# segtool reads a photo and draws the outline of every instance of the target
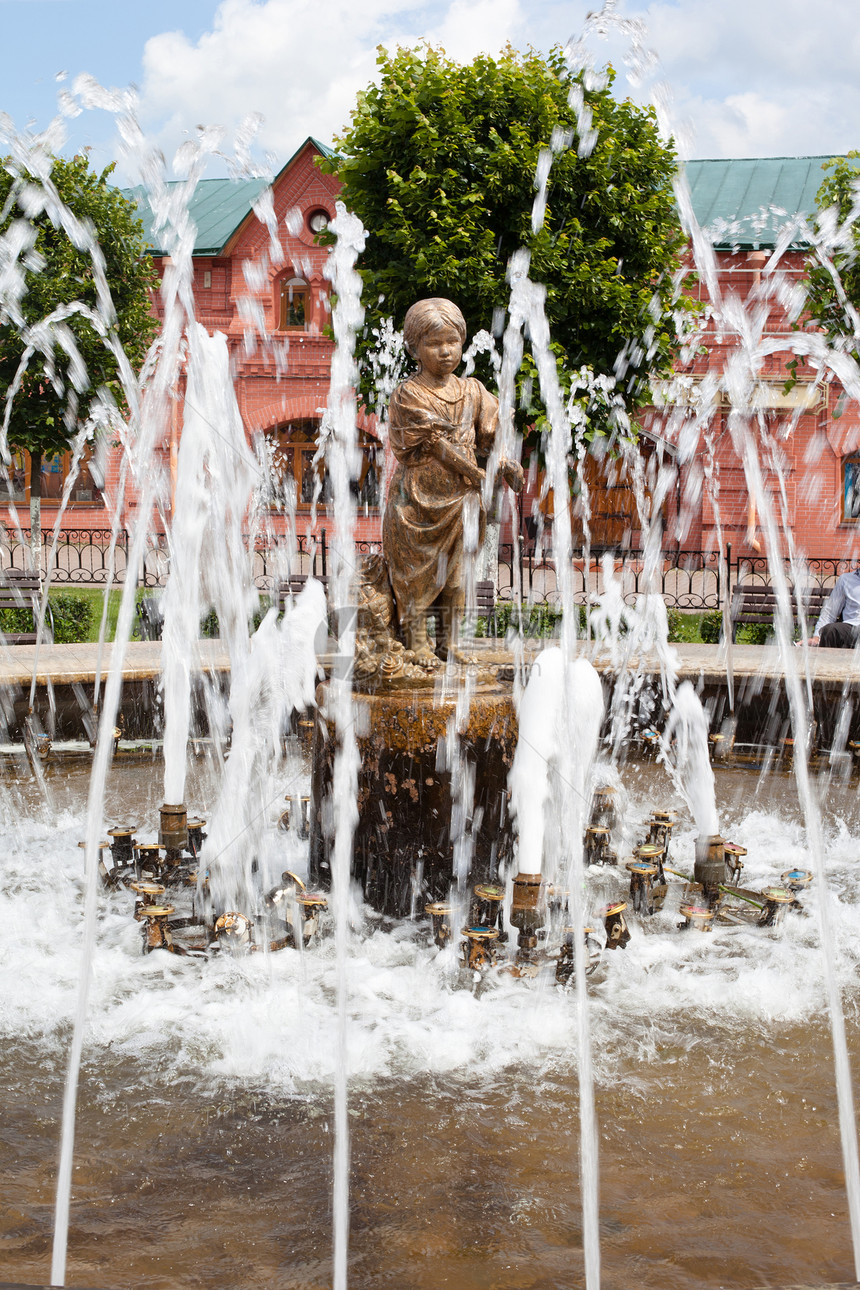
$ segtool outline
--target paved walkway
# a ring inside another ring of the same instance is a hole
[[[7,647],[0,650],[0,686],[30,685],[35,664],[37,684],[44,685],[49,680],[57,685],[94,682],[98,660],[98,647],[94,644],[42,645],[37,652],[33,645]],[[679,644],[671,647],[677,655],[680,678],[716,685],[726,679],[726,649],[721,645]],[[846,682],[860,683],[860,660],[855,650],[809,649],[812,679],[820,684],[839,687]],[[733,669],[737,682],[756,679],[766,682],[780,678],[784,671],[777,647],[734,645],[732,649]],[[133,642],[126,645],[123,669],[125,680],[138,681],[156,678],[160,674],[161,642]],[[199,655],[203,670],[221,672],[229,671],[229,659],[219,640],[199,641]],[[102,674],[109,672],[116,646],[106,645],[103,652]],[[659,671],[659,661],[655,653],[641,660],[645,672]],[[604,654],[593,659],[600,672],[613,670],[610,661]],[[800,669],[803,665],[803,651],[795,650],[792,656]]]

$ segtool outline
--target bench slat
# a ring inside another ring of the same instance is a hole
[[[777,598],[775,589],[769,585],[741,583],[736,585],[733,592],[731,606],[732,640],[736,640],[737,626],[751,624],[767,624],[772,622],[776,612]],[[816,585],[801,589],[801,604],[808,620],[817,618],[831,590]],[[789,587],[791,610],[793,619],[796,611],[795,588]]]

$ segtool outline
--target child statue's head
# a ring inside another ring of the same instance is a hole
[[[466,340],[466,323],[461,311],[453,302],[443,298],[428,298],[414,303],[407,312],[404,322],[404,342],[408,353],[414,358],[417,354],[417,348],[423,339],[440,328],[450,326],[456,330],[463,344]]]

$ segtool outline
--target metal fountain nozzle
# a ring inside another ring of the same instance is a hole
[[[281,878],[281,884],[270,891],[265,898],[265,904],[271,908],[283,903],[287,904],[299,894],[304,894],[306,890],[305,884],[299,876],[291,871],[283,871]]]
[[[199,855],[204,841],[207,836],[205,832],[206,820],[199,818],[188,818],[186,821],[187,833],[187,851],[196,859]]]
[[[98,869],[102,884],[108,887],[117,887],[120,883],[120,872],[116,864],[111,844],[106,840],[97,842],[98,858]],[[78,847],[85,852],[87,844],[86,840],[78,841]]]
[[[156,949],[173,949],[173,941],[168,919],[176,911],[173,905],[148,904],[142,909],[141,918],[145,921],[144,932],[144,940],[145,952],[150,952]]]
[[[658,863],[645,857],[629,861],[625,866],[631,876],[630,889],[631,902],[634,910],[639,913],[650,915],[655,912],[655,903],[653,893],[653,884],[659,873]]]
[[[168,863],[175,864],[179,862],[179,855],[186,847],[188,843],[187,811],[185,804],[170,804],[166,803],[161,806],[160,811],[159,844],[166,851]]]
[[[463,946],[463,954],[464,966],[473,971],[480,972],[494,965],[496,959],[495,950],[499,935],[498,928],[478,925],[462,928],[462,934],[465,939]]]
[[[663,847],[662,865],[669,862],[669,852],[673,829],[677,821],[677,812],[670,810],[654,810],[649,821],[649,830],[647,844]]]
[[[147,874],[158,877],[163,873],[164,867],[161,848],[158,843],[144,843],[136,845],[135,850],[139,875]]]
[[[617,854],[610,847],[611,832],[608,825],[591,825],[585,830],[584,847],[584,859],[586,864],[592,865],[612,865],[617,864]]]
[[[215,936],[219,945],[230,949],[239,948],[249,948],[251,943],[251,920],[242,913],[233,911],[220,915],[215,924]]]
[[[759,926],[774,926],[781,923],[787,907],[796,902],[793,892],[785,888],[769,887],[763,890],[761,894],[765,902],[759,920]]]
[[[301,933],[303,945],[307,946],[318,930],[320,914],[328,907],[328,901],[326,897],[317,893],[310,893],[304,890],[296,896],[296,902],[301,916]]]
[[[430,917],[434,942],[439,949],[443,949],[452,940],[453,934],[451,923],[452,905],[446,901],[431,902],[425,906],[425,913]]]
[[[164,895],[166,889],[164,885],[156,882],[137,881],[129,884],[129,888],[136,893],[136,899],[134,913],[134,917],[139,920],[147,916],[150,909],[161,904],[160,898]]]
[[[694,870],[694,881],[702,886],[706,902],[709,908],[720,901],[720,885],[726,882],[725,843],[720,835],[700,835],[696,842],[696,856]]]
[[[474,886],[473,891],[472,907],[470,917],[473,925],[497,927],[499,931],[499,940],[504,942],[508,939],[503,927],[503,905],[505,894],[505,890],[503,886],[491,883],[479,883]]]
[[[546,919],[546,894],[542,874],[520,873],[516,875],[513,881],[513,893],[510,912],[510,923],[518,929],[518,960],[530,960],[534,958],[537,948],[538,932],[544,927]]]
[[[592,798],[591,818],[590,823],[591,827],[605,827],[611,830],[617,822],[617,791],[612,785],[605,785],[600,788],[596,789]]]
[[[704,905],[700,905],[693,902],[684,902],[678,908],[685,921],[679,925],[679,929],[684,930],[691,927],[703,932],[708,932],[712,929],[714,917],[714,909]]]
[[[607,905],[601,910],[606,936],[606,949],[625,948],[630,939],[630,933],[624,915],[627,905],[627,901],[616,901]]]
[[[576,953],[574,941],[576,928],[568,924],[562,931],[562,941],[556,965],[555,977],[558,984],[568,985],[575,979],[576,961]],[[591,975],[597,967],[601,952],[601,946],[592,926],[586,926],[583,930],[584,945],[582,950],[586,976]]]
[[[791,869],[782,873],[781,878],[784,884],[794,893],[801,891],[810,885],[813,879],[813,875],[810,871],[797,869]]]
[[[513,878],[513,893],[510,918],[513,925],[520,929],[529,930],[536,930],[544,925],[546,908],[544,887],[542,874],[520,872]]]
[[[731,842],[726,842],[724,846],[725,863],[727,870],[730,872],[733,883],[737,884],[744,866],[743,857],[747,855],[747,849],[739,844]]]
[[[118,870],[132,868],[135,863],[135,849],[136,845],[135,832],[136,826],[125,825],[116,827],[108,830],[108,836],[111,840],[110,844],[112,853],[114,868]]]

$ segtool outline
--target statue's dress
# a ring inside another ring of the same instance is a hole
[[[443,591],[451,592],[462,584],[463,531],[463,506],[468,493],[473,495],[479,508],[479,543],[483,538],[485,517],[478,489],[450,465],[441,463],[430,445],[439,437],[477,466],[476,453],[486,457],[492,446],[498,423],[498,402],[477,379],[451,376],[443,390],[431,389],[416,375],[399,385],[392,394],[389,409],[389,441],[397,463],[391,482],[383,522],[383,552],[402,623],[408,616],[429,608]]]

